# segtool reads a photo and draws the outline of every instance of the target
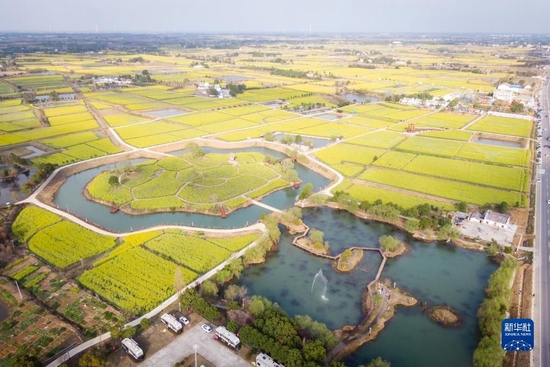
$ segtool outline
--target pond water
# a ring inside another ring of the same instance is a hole
[[[176,212],[172,213],[156,213],[144,215],[131,215],[121,212],[114,214],[109,213],[110,207],[88,200],[81,194],[88,182],[103,171],[114,169],[116,164],[102,166],[76,174],[68,178],[58,191],[53,202],[61,209],[69,212],[109,230],[117,232],[132,231],[162,224],[173,225],[185,225],[210,228],[237,228],[253,224],[257,221],[262,213],[269,213],[269,211],[254,205],[236,211],[224,219],[219,217],[201,214]],[[300,191],[293,188],[288,188],[267,196],[262,201],[277,208],[282,209],[292,206]],[[324,188],[330,181],[319,174],[308,169],[296,163],[295,168],[303,182],[311,182],[316,189]],[[263,148],[237,149],[227,150],[204,148],[202,151],[220,153],[254,151],[282,158],[287,156],[278,152]],[[131,162],[135,164],[145,161],[145,159],[138,159]],[[176,155],[185,151],[178,151],[170,153]]]
[[[329,242],[331,253],[336,254],[351,246],[378,247],[378,236],[389,234],[406,241],[410,246],[410,253],[388,260],[381,278],[388,278],[420,300],[427,300],[429,305],[448,304],[459,311],[464,318],[464,324],[458,328],[445,328],[429,320],[419,306],[407,309],[401,308],[375,341],[367,344],[344,360],[347,366],[366,364],[378,355],[392,363],[392,367],[420,366],[425,367],[453,366],[459,367],[471,365],[473,352],[479,340],[477,328],[477,310],[484,297],[484,288],[490,275],[496,268],[484,255],[444,244],[417,242],[406,234],[384,224],[361,220],[345,212],[331,210],[327,208],[303,209],[304,222],[313,228],[321,229]],[[329,261],[311,255],[291,245],[292,236],[283,234],[278,252],[270,253],[266,263],[246,269],[238,282],[248,288],[249,293],[262,295],[279,304],[289,315],[306,314],[332,328],[357,323],[363,316],[360,305],[363,288],[374,278],[380,259],[373,253],[366,255],[359,267],[351,273],[346,275],[335,272]],[[320,268],[328,280],[325,302],[321,296],[322,288],[317,283],[311,292],[312,281]]]
[[[475,142],[477,143],[489,145],[500,146],[508,147],[521,148],[522,144],[518,142],[506,141],[498,140],[494,139],[480,138]]]
[[[33,169],[26,173],[19,173],[16,183],[4,181],[0,181],[0,203],[3,205],[7,203],[13,203],[23,199],[28,195],[21,192],[21,187],[19,186],[28,181],[29,178],[34,174],[35,170]]]
[[[226,83],[237,83],[249,80],[251,79],[250,77],[235,75],[227,75],[229,76],[224,76],[219,79],[223,79]]]
[[[169,117],[173,116],[186,114],[187,112],[182,110],[176,109],[165,109],[161,110],[145,112],[149,115],[152,115],[158,117]]]
[[[330,114],[322,114],[324,115],[315,116],[318,118],[330,121],[335,121],[339,119],[340,118],[336,115]]]
[[[370,103],[378,102],[379,98],[374,97],[365,95],[350,93],[346,93],[339,96],[353,103],[362,103],[370,99]]]
[[[8,309],[5,305],[0,302],[0,322],[1,322],[6,319],[9,315],[9,313]]]
[[[39,156],[45,153],[45,151],[43,151],[33,146],[26,146],[23,148],[32,151],[33,153],[24,156],[21,158],[30,159]]]

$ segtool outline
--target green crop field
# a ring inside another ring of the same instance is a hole
[[[462,130],[441,130],[439,131],[432,131],[422,132],[418,135],[423,136],[445,139],[457,140],[464,141],[469,141],[474,133]]]
[[[295,130],[293,132],[299,134],[331,138],[332,137],[341,137],[348,138],[359,135],[363,134],[369,130],[360,127],[343,124],[329,122],[322,124],[318,125]]]
[[[441,177],[450,179],[475,183],[481,183],[488,186],[519,191],[525,191],[529,182],[528,170],[498,166],[468,161],[419,155],[406,165],[403,169],[410,172]]]
[[[402,171],[372,167],[359,176],[359,178],[368,181],[431,195],[458,201],[463,201],[478,205],[483,205],[486,203],[499,203],[504,201],[514,206],[518,201],[521,205],[525,205],[525,196],[519,193],[488,188],[467,183],[452,181],[408,173]]]
[[[74,105],[61,107],[48,108],[43,110],[46,117],[50,118],[51,117],[63,115],[79,114],[80,113],[87,112],[87,110],[86,106],[80,104],[76,104],[78,105]]]
[[[29,249],[38,256],[48,262],[58,267],[63,268],[77,261],[99,254],[108,250],[115,246],[115,238],[101,235],[79,226],[71,222],[64,221],[58,216],[41,209],[33,207],[29,207],[22,211],[14,224],[14,232],[19,238],[28,242]]]
[[[531,131],[534,123],[531,120],[517,119],[494,116],[485,116],[467,128],[470,130],[502,134],[523,137],[530,137]]]
[[[363,136],[348,140],[347,143],[361,145],[369,146],[379,148],[384,148],[388,149],[393,147],[405,139],[404,135],[388,131],[377,131],[372,133],[364,135]]]
[[[129,249],[107,261],[83,273],[78,279],[81,284],[122,309],[138,314],[151,310],[175,292],[174,283],[174,277],[176,269],[176,264],[139,247]],[[190,283],[197,278],[197,274],[188,269],[183,268],[181,272],[186,283]]]
[[[463,145],[463,143],[457,141],[437,139],[425,137],[412,136],[403,142],[396,147],[397,150],[440,156],[455,156],[459,151]]]
[[[94,141],[98,139],[96,135],[92,132],[84,132],[82,133],[78,133],[50,139],[44,140],[41,142],[54,148],[62,148],[80,144]]]
[[[351,117],[347,118],[341,120],[342,123],[346,123],[354,125],[358,125],[363,127],[376,129],[383,128],[393,125],[396,121],[377,119],[360,115],[352,115]]]
[[[98,127],[96,120],[90,120],[88,121],[84,121],[58,126],[39,128],[20,132],[16,132],[8,135],[0,135],[0,146],[16,144],[35,140],[39,140],[72,133],[94,129]]]
[[[383,149],[373,148],[349,144],[341,143],[340,144],[334,145],[316,152],[317,157],[329,165],[337,164],[346,162],[367,165],[372,163],[375,157],[381,157],[386,151]]]
[[[530,151],[523,149],[494,146],[484,144],[472,143],[466,143],[456,155],[457,158],[461,158],[480,161],[484,162],[501,164],[527,167],[528,165],[530,155]]]
[[[81,121],[90,120],[94,120],[93,116],[90,113],[86,112],[82,112],[84,113],[70,114],[57,116],[48,118],[48,120],[51,126],[64,125],[64,124],[75,123]]]
[[[22,242],[27,242],[34,234],[43,229],[61,221],[62,217],[59,216],[41,208],[33,206],[29,206],[22,210],[17,217],[12,226],[12,231],[18,240]]]
[[[406,209],[420,205],[426,204],[445,209],[452,209],[455,207],[445,202],[439,202],[435,200],[430,200],[423,197],[419,197],[406,193],[394,190],[377,187],[356,184],[344,190],[359,201],[367,201],[371,203],[380,200],[385,204],[392,203],[396,204]]]
[[[121,126],[134,124],[149,121],[149,119],[127,114],[119,114],[115,115],[112,115],[104,116],[104,118],[109,125],[113,127],[117,127]]]
[[[137,125],[133,125],[125,127],[120,127],[116,129],[117,134],[124,140],[132,139],[140,137],[160,134],[172,132],[178,130],[183,130],[184,127],[166,122],[162,121],[156,121],[152,122],[149,122]]]
[[[342,174],[347,177],[354,177],[356,176],[363,171],[364,171],[365,167],[364,165],[361,165],[349,163],[344,163],[340,164],[334,164],[330,166]]]
[[[401,169],[404,167],[412,160],[417,156],[416,154],[404,152],[394,151],[388,151],[376,160],[373,164],[378,166],[397,169]]]
[[[171,234],[164,234],[145,243],[146,247],[151,250],[162,255],[166,258],[201,274],[206,272],[225,260],[231,255],[230,251],[222,247],[217,246],[201,238]]]

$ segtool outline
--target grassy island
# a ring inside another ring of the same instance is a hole
[[[87,186],[85,192],[89,199],[116,207],[125,212],[133,214],[167,211],[175,211],[198,212],[213,215],[223,215],[250,204],[251,199],[258,199],[275,191],[292,186],[299,178],[294,170],[292,162],[276,162],[260,153],[248,152],[236,154],[206,154],[198,155],[191,153],[178,156],[172,156],[159,160],[152,160],[134,166],[129,164],[111,171],[102,173],[94,178]]]

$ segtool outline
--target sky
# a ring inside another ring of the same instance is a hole
[[[442,32],[461,33],[539,33],[550,34],[550,0],[347,0],[153,0],[0,0],[0,31],[37,32],[132,32],[171,33],[176,32],[205,33],[273,33],[292,32],[309,33],[310,25],[312,33],[438,33]]]

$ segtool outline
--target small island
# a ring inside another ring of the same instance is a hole
[[[446,327],[459,327],[462,323],[463,320],[458,311],[454,309],[447,305],[438,305],[440,306],[435,306],[428,309],[427,313],[430,319]]]
[[[379,242],[383,251],[384,255],[389,258],[395,257],[403,254],[407,252],[407,247],[405,243],[397,239],[390,235],[386,235],[379,238]]]
[[[346,249],[338,258],[336,262],[336,269],[341,272],[350,272],[359,264],[363,257],[363,250],[359,249]]]
[[[128,163],[110,171],[105,171],[89,182],[84,191],[88,199],[116,208],[112,213],[119,210],[129,214],[143,214],[157,212],[170,212],[179,211],[200,213],[224,217],[235,210],[251,205],[253,200],[259,200],[275,191],[291,187],[300,180],[290,159],[280,161],[256,152],[244,152],[237,155],[229,154],[202,153],[201,148],[182,155],[171,156],[158,160],[151,160],[135,165]]]

